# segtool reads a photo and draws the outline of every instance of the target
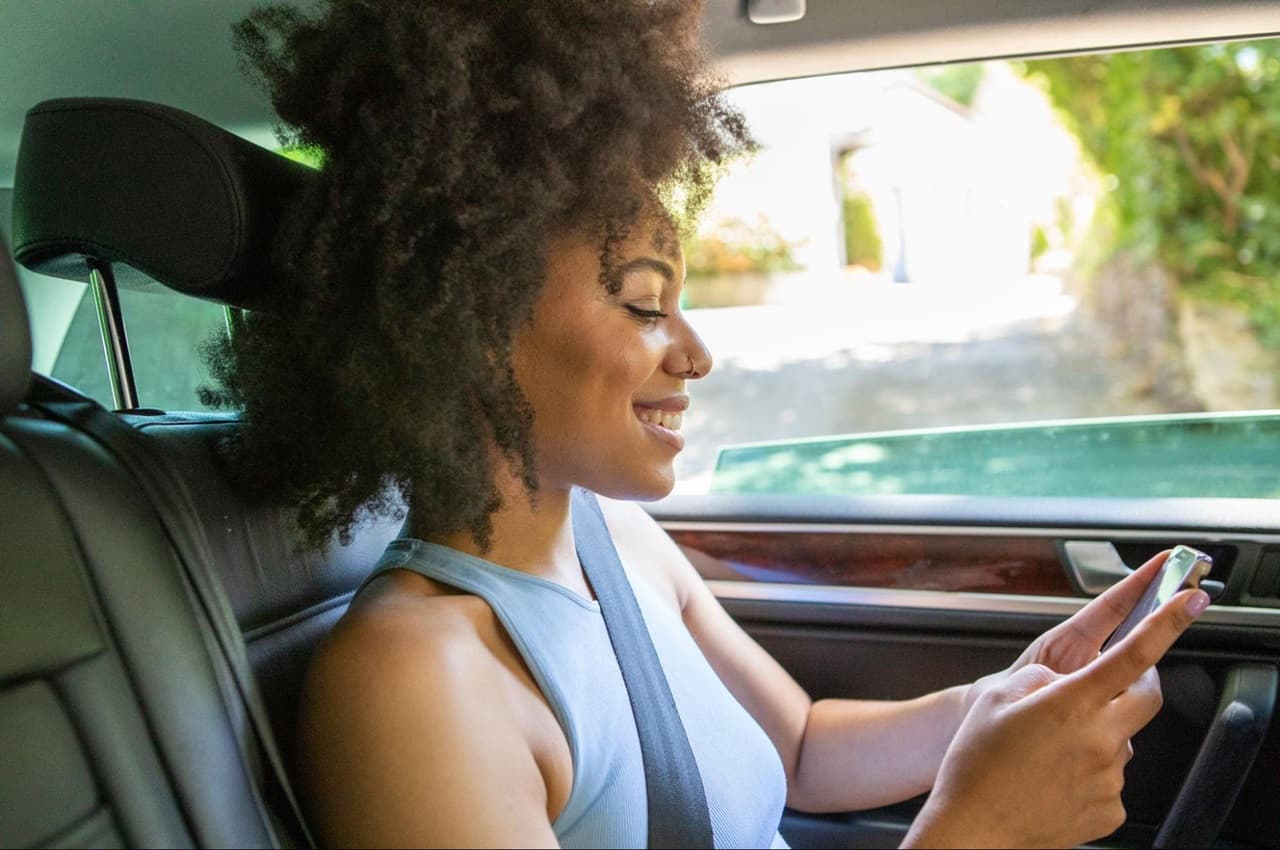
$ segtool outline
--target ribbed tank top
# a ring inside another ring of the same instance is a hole
[[[647,843],[647,801],[641,753],[631,707],[598,603],[549,580],[508,568],[448,547],[412,539],[394,540],[364,583],[388,569],[407,569],[485,599],[509,634],[566,735],[572,757],[573,775],[569,798],[551,827],[563,848],[644,848]],[[707,797],[715,847],[787,847],[777,829],[786,798],[785,774],[780,759],[768,736],[726,688],[706,660],[677,613],[643,579],[630,581],[687,733]]]

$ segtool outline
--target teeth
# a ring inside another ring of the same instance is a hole
[[[677,412],[669,412],[648,408],[639,408],[636,412],[637,417],[643,422],[657,425],[670,430],[678,430],[682,427],[683,415]]]

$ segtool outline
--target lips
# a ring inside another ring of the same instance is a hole
[[[684,438],[678,431],[682,424],[683,412],[688,406],[688,397],[676,397],[652,403],[637,403],[633,405],[633,412],[644,428],[652,435],[677,451],[684,448]]]
[[[690,397],[686,394],[677,394],[657,400],[634,401],[634,407],[678,413],[682,413],[687,410],[690,404]]]

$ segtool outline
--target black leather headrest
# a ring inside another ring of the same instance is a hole
[[[0,238],[0,414],[12,411],[25,396],[30,382],[32,349],[28,316],[14,267],[2,238]]]
[[[248,142],[205,121],[175,109],[142,101],[96,98],[73,98],[44,101],[27,112],[17,163],[13,199],[14,254],[22,265],[47,275],[84,281],[89,279],[85,256],[113,263],[120,287],[154,288],[153,280],[194,297],[250,309],[262,305],[269,282],[270,246],[284,206],[315,175],[312,169]]]

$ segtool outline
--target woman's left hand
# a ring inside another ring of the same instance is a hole
[[[1167,558],[1170,549],[1156,555],[1130,575],[1108,589],[1067,620],[1043,634],[1033,642],[1008,669],[977,679],[970,687],[962,703],[965,716],[976,701],[994,686],[1030,664],[1042,665],[1059,674],[1071,674],[1097,657],[1102,645],[1138,601]],[[1144,685],[1159,687],[1153,667]]]

